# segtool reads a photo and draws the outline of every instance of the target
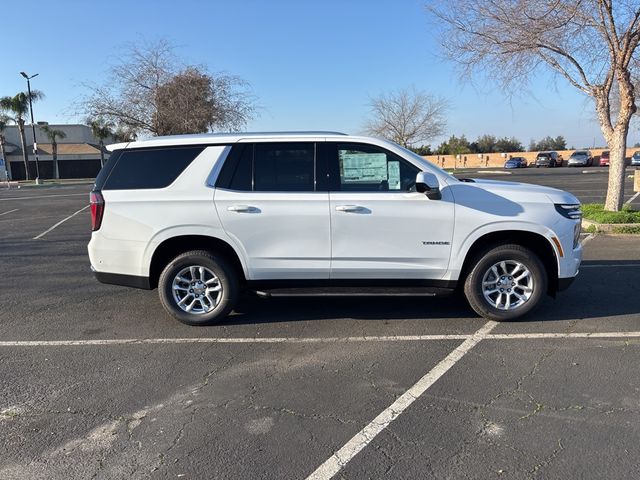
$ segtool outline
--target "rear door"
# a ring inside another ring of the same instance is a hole
[[[415,179],[419,169],[408,161],[381,147],[359,143],[339,143],[327,142],[325,147],[328,161],[330,182],[330,204],[332,235],[331,279],[366,278],[377,279],[441,279],[446,272],[449,260],[454,222],[454,204],[447,190],[441,200],[429,200],[425,194],[415,192]]]
[[[217,181],[214,200],[219,217],[226,232],[243,251],[248,264],[251,280],[284,279],[329,279],[331,241],[326,176],[318,180],[317,170],[316,142],[269,142],[269,143],[234,144]]]

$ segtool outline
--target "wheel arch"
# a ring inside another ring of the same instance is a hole
[[[547,273],[548,279],[548,294],[554,296],[558,289],[558,278],[559,264],[556,249],[552,240],[540,233],[527,230],[503,230],[486,233],[475,239],[466,252],[463,263],[460,270],[460,283],[462,283],[470,271],[472,267],[474,259],[483,252],[491,249],[497,246],[507,244],[517,244],[530,249],[539,257],[543,264]]]
[[[186,234],[171,237],[164,240],[156,247],[152,254],[149,269],[149,282],[151,288],[156,288],[161,272],[171,259],[184,252],[201,249],[224,255],[223,256],[230,261],[240,276],[242,282],[246,281],[246,274],[243,262],[234,248],[227,242],[219,238],[205,235]]]

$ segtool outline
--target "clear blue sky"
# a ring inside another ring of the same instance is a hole
[[[47,98],[35,106],[36,120],[66,122],[82,120],[71,114],[70,106],[82,92],[82,82],[100,82],[123,44],[141,39],[154,40],[164,37],[178,46],[177,53],[188,63],[204,64],[211,70],[237,74],[249,82],[262,108],[260,117],[248,124],[248,130],[290,130],[327,129],[359,134],[366,118],[369,97],[411,85],[449,99],[452,106],[447,134],[464,134],[471,140],[484,133],[518,137],[524,144],[547,135],[565,135],[571,147],[602,145],[603,140],[589,102],[562,81],[540,78],[533,82],[530,96],[508,100],[499,90],[480,90],[460,81],[453,65],[440,58],[437,27],[431,23],[421,0],[325,0],[321,3],[301,0],[179,0],[149,0],[96,2],[76,0],[34,0],[29,2],[5,1],[0,8],[1,18],[14,19],[0,25],[3,41],[0,72],[0,95],[14,94],[27,87],[17,72],[39,73],[32,86],[45,92]],[[630,144],[640,140],[637,127],[630,134]]]

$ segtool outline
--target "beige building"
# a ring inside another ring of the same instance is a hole
[[[53,159],[53,148],[49,139],[37,124],[36,129],[36,135],[38,148],[40,179],[63,178],[95,178],[101,167],[99,140],[93,136],[89,127],[85,125],[75,124],[50,124],[50,128],[60,130],[66,133],[66,138],[57,140],[57,173]],[[26,176],[21,142],[17,126],[11,125],[5,129],[4,134],[6,141],[6,155],[5,164],[10,180],[24,180]],[[33,136],[31,126],[25,124],[25,129],[30,176],[33,180],[36,176],[35,157],[33,151]],[[105,144],[114,143],[113,138],[105,139]],[[105,160],[109,154],[105,152]]]

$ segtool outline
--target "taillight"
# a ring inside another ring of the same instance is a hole
[[[105,203],[104,202],[104,198],[100,192],[90,192],[90,198],[91,220],[92,231],[96,231],[100,228],[103,216]]]

